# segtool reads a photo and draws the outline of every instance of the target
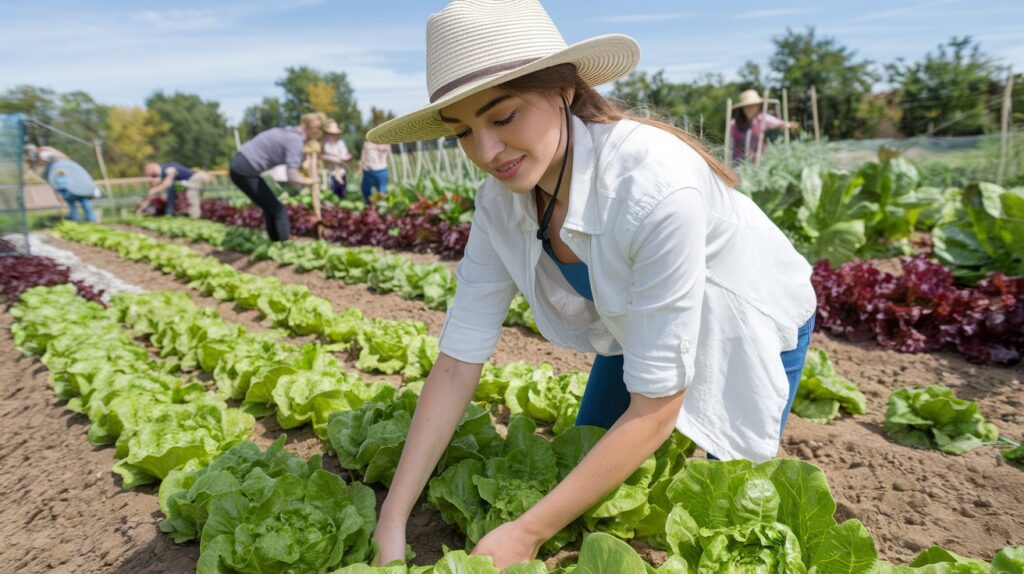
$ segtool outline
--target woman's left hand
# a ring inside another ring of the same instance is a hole
[[[512,521],[499,526],[484,536],[477,544],[472,551],[472,555],[488,555],[492,557],[497,568],[501,570],[511,565],[534,559],[544,541],[538,540],[532,535],[517,521]]]

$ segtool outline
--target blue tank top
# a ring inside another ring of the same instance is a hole
[[[193,175],[193,171],[181,164],[176,162],[168,162],[161,165],[161,180],[166,177],[168,168],[174,168],[176,171],[174,182],[181,182],[188,181]]]
[[[588,300],[593,301],[592,289],[590,284],[588,268],[586,264],[581,262],[572,264],[564,263],[558,260],[554,253],[549,241],[544,241],[543,244],[545,251],[555,263],[558,267],[563,275],[569,283],[580,295]]]

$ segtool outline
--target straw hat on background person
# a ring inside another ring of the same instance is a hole
[[[753,89],[747,89],[742,92],[738,101],[734,105],[734,107],[744,107],[750,105],[759,105],[764,103],[764,99],[760,97],[757,91]]]
[[[453,129],[439,118],[439,110],[469,96],[539,70],[566,63],[574,63],[580,78],[592,87],[622,78],[636,67],[640,57],[639,45],[632,38],[619,34],[601,35],[568,46],[541,4],[535,0],[455,0],[429,18],[427,24],[426,73],[429,104],[415,111],[379,125],[368,132],[367,139],[376,143],[399,143],[454,135]]]
[[[338,124],[335,120],[329,120],[323,130],[325,134],[330,135],[340,135],[342,132]]]

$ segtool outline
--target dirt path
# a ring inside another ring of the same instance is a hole
[[[906,448],[888,441],[881,430],[888,393],[902,385],[939,383],[951,386],[960,397],[978,401],[983,413],[1007,436],[1017,441],[1024,433],[1022,370],[975,366],[952,354],[903,355],[868,344],[854,344],[817,333],[811,344],[826,349],[840,373],[854,381],[868,397],[870,414],[825,426],[792,417],[780,455],[804,459],[824,468],[839,507],[839,518],[859,517],[874,535],[881,557],[904,564],[925,547],[938,543],[961,554],[989,559],[1002,546],[1024,543],[1024,469],[1002,464],[994,448],[986,447],[960,457]],[[112,449],[93,449],[85,439],[85,418],[73,415],[57,405],[40,364],[15,352],[9,333],[10,317],[4,313],[0,327],[0,359],[5,367],[0,374],[0,429],[9,440],[0,449],[5,472],[0,478],[0,539],[8,543],[0,551],[0,572],[185,572],[195,567],[196,546],[177,546],[156,530],[159,514],[155,497],[147,492],[122,493],[110,472]],[[371,293],[365,285],[346,285],[317,273],[301,274],[272,262],[251,263],[247,257],[196,244],[192,247],[250,273],[276,276],[284,281],[308,284],[312,291],[331,300],[337,310],[349,305],[360,307],[367,316],[423,320],[435,336],[439,332],[444,313],[425,309],[420,302]],[[172,289],[188,291],[202,305],[216,304],[144,264],[125,261],[109,251],[48,239],[52,244],[73,251],[85,260],[147,290]],[[588,370],[591,357],[557,348],[519,328],[506,328],[494,359],[498,362],[521,360],[550,362],[559,370]],[[419,507],[410,524],[410,542],[419,556],[416,563],[432,562],[440,553],[441,543],[458,548],[459,536],[433,512]],[[289,432],[289,450],[306,456],[322,450],[318,440],[308,431]],[[228,302],[216,305],[226,319],[245,322],[249,328],[260,329],[255,312],[237,313]],[[255,439],[265,446],[280,432],[272,421],[261,421]]]

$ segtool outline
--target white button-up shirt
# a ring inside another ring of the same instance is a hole
[[[779,445],[781,416],[788,399],[789,385],[779,354],[796,346],[798,328],[814,314],[817,299],[810,282],[811,267],[782,233],[748,197],[722,183],[692,148],[664,130],[627,120],[604,124],[586,124],[574,117],[573,165],[567,213],[559,236],[588,267],[594,302],[579,296],[549,257],[543,258],[533,193],[513,194],[493,177],[483,183],[476,197],[476,212],[464,256],[457,268],[458,288],[440,337],[440,351],[464,362],[483,363],[493,354],[510,301],[519,290],[529,302],[541,334],[554,343],[572,349],[606,355],[624,354],[624,381],[628,391],[657,399],[688,390],[676,427],[718,458],[761,461],[774,457]]]

